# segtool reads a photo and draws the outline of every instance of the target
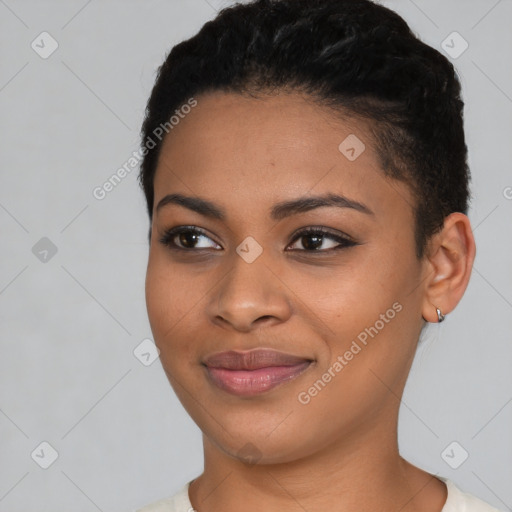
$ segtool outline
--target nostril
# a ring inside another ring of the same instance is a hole
[[[256,323],[260,323],[264,324],[271,321],[273,319],[275,319],[275,317],[271,315],[265,315],[260,317],[254,322]]]

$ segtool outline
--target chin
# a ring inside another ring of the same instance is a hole
[[[256,433],[250,429],[245,432],[238,430],[235,435],[231,436],[226,431],[218,432],[215,435],[207,434],[207,436],[213,444],[227,455],[249,466],[254,465],[268,465],[288,463],[298,460],[314,453],[315,449],[315,444],[311,444],[311,450],[308,449],[307,439],[295,435],[291,432],[284,430],[278,434],[275,432],[269,436],[261,432],[269,432],[273,429],[269,428]]]

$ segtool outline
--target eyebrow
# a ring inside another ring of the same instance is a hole
[[[271,208],[270,213],[271,219],[278,221],[290,216],[322,207],[328,207],[349,208],[370,215],[374,215],[374,212],[364,204],[341,195],[331,193],[326,195],[304,197],[277,203]],[[164,196],[158,203],[156,208],[156,212],[160,211],[165,205],[174,204],[179,205],[193,211],[206,217],[222,221],[225,221],[227,217],[226,212],[223,208],[210,201],[202,198],[175,193]]]

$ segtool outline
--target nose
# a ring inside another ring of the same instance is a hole
[[[224,327],[228,326],[238,331],[247,332],[263,325],[277,324],[285,321],[290,317],[291,309],[287,294],[288,288],[276,274],[263,260],[261,256],[252,263],[248,263],[237,254],[232,257],[232,265],[214,291],[209,304],[209,314],[213,322]]]

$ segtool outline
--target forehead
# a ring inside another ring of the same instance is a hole
[[[197,106],[179,122],[165,138],[161,151],[155,177],[155,206],[165,194],[181,191],[186,194],[212,198],[230,208],[268,207],[269,202],[280,201],[308,194],[331,192],[340,193],[366,204],[374,205],[373,211],[390,207],[410,208],[413,202],[407,186],[385,177],[381,168],[367,124],[352,118],[343,118],[334,115],[333,111],[298,93],[284,93],[254,98],[231,93],[215,92],[196,97]]]
[[[244,157],[249,161],[272,161],[285,159],[290,165],[307,157],[311,160],[318,160],[321,155],[326,156],[326,151],[332,154],[332,149],[337,150],[338,145],[349,132],[358,131],[361,139],[367,138],[362,126],[358,126],[356,121],[348,121],[342,122],[334,117],[333,111],[314,103],[312,99],[298,93],[281,93],[273,95],[264,95],[256,98],[218,91],[199,96],[197,106],[176,125],[164,142],[162,155],[181,153],[189,159],[203,163],[207,159],[213,168],[220,160],[225,161],[229,158]],[[218,156],[223,158],[212,158]]]

